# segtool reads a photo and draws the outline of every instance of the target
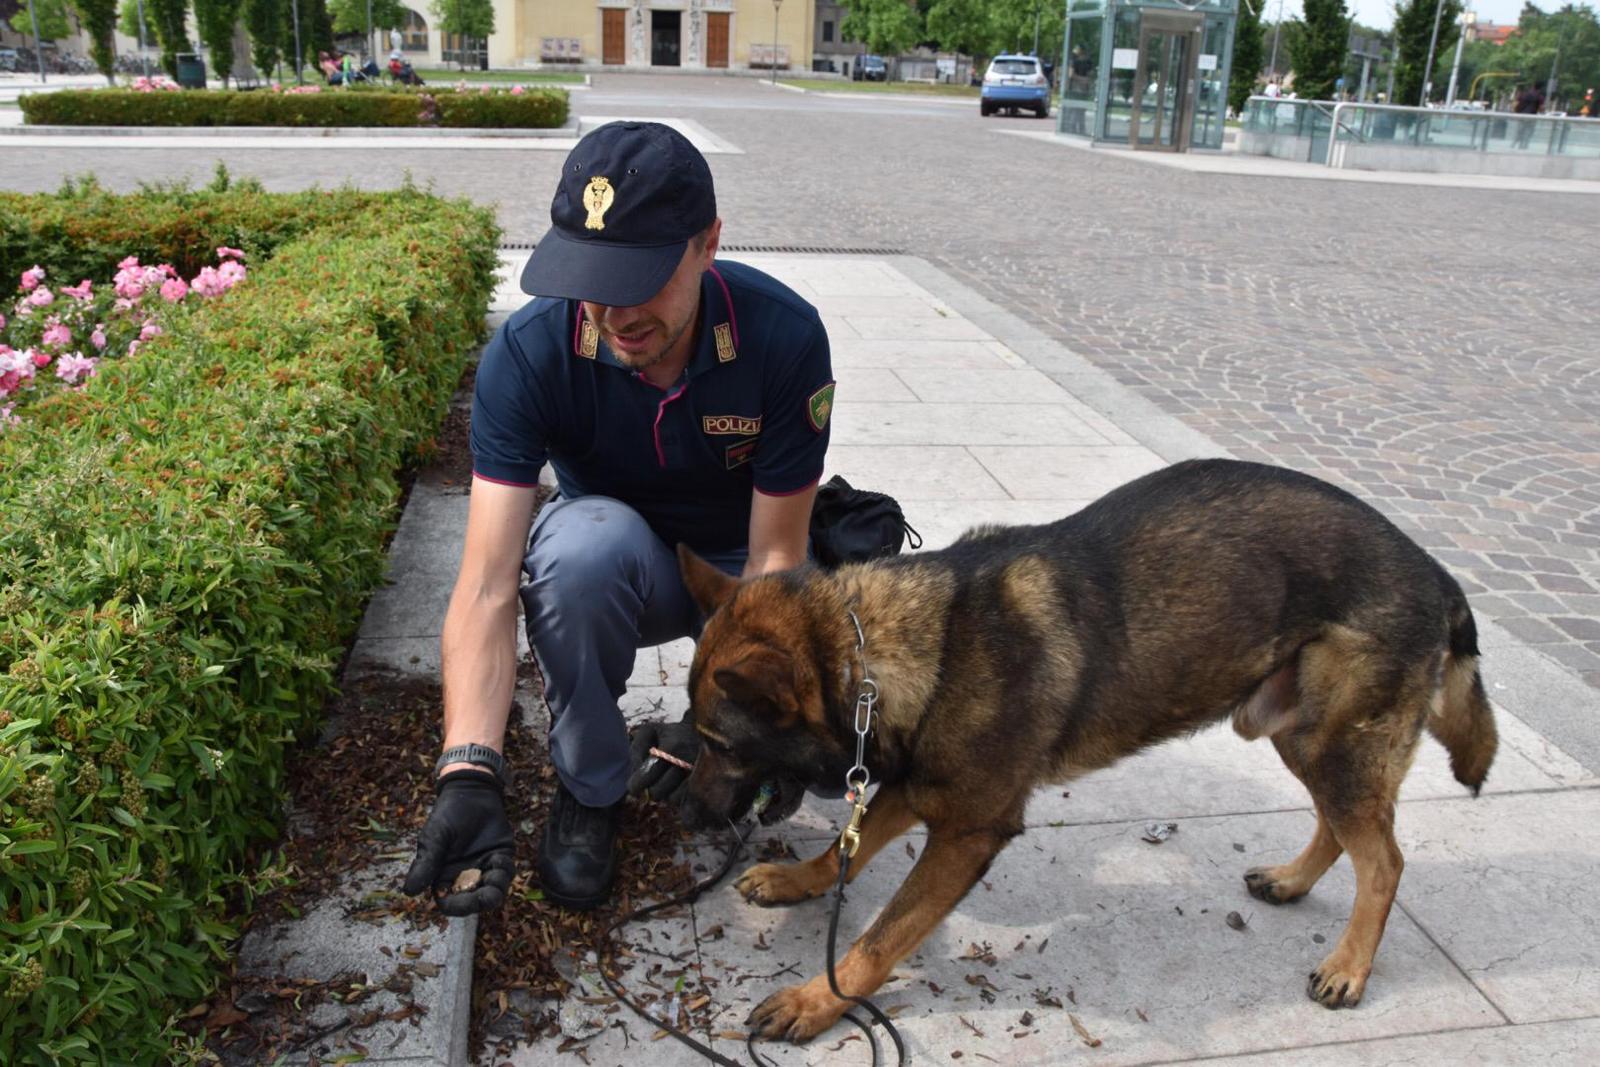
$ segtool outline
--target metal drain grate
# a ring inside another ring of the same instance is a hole
[[[813,245],[747,244],[722,244],[719,251],[730,253],[769,253],[844,255],[898,256],[907,254],[903,249],[876,247],[840,247]],[[499,248],[509,251],[531,251],[537,246],[535,241],[502,241]]]

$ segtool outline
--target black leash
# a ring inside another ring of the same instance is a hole
[[[620,928],[654,913],[693,902],[724,879],[737,861],[750,834],[757,824],[753,821],[742,833],[730,822],[733,837],[722,867],[679,896],[637,909],[615,920],[602,934],[603,948],[610,950],[611,963],[615,960],[613,936]],[[850,856],[841,848],[840,867],[830,918],[826,960],[830,989],[837,998],[863,1006],[894,1040],[901,1067],[910,1062],[903,1040],[886,1014],[864,997],[844,995],[839,988],[835,973],[835,957],[837,929]],[[607,959],[602,957],[599,968],[601,977],[614,997],[642,1019],[654,1025],[711,1061],[725,1067],[745,1067],[736,1061],[717,1052],[661,1018],[651,1014],[631,999],[607,968]],[[873,1067],[880,1063],[880,1046],[870,1024],[848,1011],[843,1017],[863,1032],[871,1047]],[[747,1036],[747,1049],[753,1062],[760,1067],[774,1067],[772,1060],[762,1057],[755,1047],[756,1036],[753,1030]]]

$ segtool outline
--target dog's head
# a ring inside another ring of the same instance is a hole
[[[803,574],[773,575],[745,583],[731,577],[679,545],[680,567],[688,590],[708,620],[699,641],[690,675],[691,715],[703,745],[688,783],[682,818],[693,829],[721,825],[748,812],[764,784],[772,784],[778,792],[762,821],[787,817],[799,806],[804,789],[837,794],[855,753],[842,743],[828,715],[808,588]]]

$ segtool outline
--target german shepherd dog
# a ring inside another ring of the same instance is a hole
[[[849,875],[918,821],[928,827],[926,846],[897,894],[836,968],[842,992],[868,996],[959,902],[1023,825],[1028,796],[1040,785],[1065,782],[1140,750],[1227,718],[1244,739],[1267,737],[1311,794],[1318,820],[1311,841],[1293,861],[1244,872],[1247,891],[1273,905],[1304,896],[1344,851],[1351,856],[1357,884],[1353,913],[1335,948],[1310,975],[1308,995],[1331,1009],[1361,1000],[1404,864],[1393,833],[1396,794],[1425,726],[1448,750],[1456,780],[1479,791],[1497,748],[1497,733],[1477,668],[1476,627],[1461,588],[1434,559],[1374,509],[1336,487],[1287,469],[1223,460],[1183,462],[1125,485],[1069,517],[1044,526],[974,528],[945,550],[820,570],[809,566],[740,583],[679,547],[681,572],[707,619],[690,674],[691,717],[704,744],[688,782],[684,819],[690,826],[716,826],[747,811],[764,782],[837,795],[856,756],[854,712],[865,669],[881,694],[865,760],[876,786]],[[748,1019],[758,1035],[804,1042],[830,1027],[846,1007],[822,975],[767,998]],[[837,846],[805,863],[753,865],[735,885],[752,903],[781,906],[824,894],[838,878]]]

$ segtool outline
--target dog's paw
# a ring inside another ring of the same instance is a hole
[[[1354,1007],[1361,1001],[1371,967],[1360,968],[1343,963],[1336,952],[1327,958],[1309,976],[1307,987],[1307,997],[1330,1009]]]
[[[1244,882],[1250,895],[1264,902],[1276,905],[1297,901],[1305,895],[1306,890],[1297,888],[1283,879],[1281,867],[1256,867],[1248,870],[1244,876]]]
[[[821,878],[811,862],[778,864],[770,863],[757,864],[745,871],[735,883],[735,888],[748,901],[763,906],[776,906],[790,904],[820,896],[832,882]]]
[[[825,1031],[837,1021],[849,1005],[832,995],[825,976],[819,976],[804,984],[787,987],[767,998],[750,1013],[745,1023],[756,1036],[777,1040],[786,1040],[798,1044],[805,1043]]]

